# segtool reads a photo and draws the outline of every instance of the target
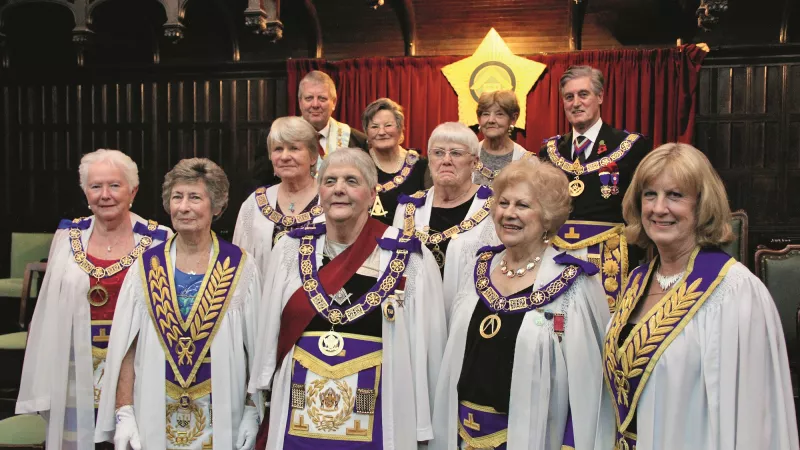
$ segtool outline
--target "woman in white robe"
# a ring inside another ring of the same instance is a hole
[[[259,341],[265,343],[259,352],[250,385],[250,393],[271,389],[271,415],[259,435],[258,448],[291,449],[303,445],[347,447],[349,441],[358,440],[356,430],[366,436],[359,443],[370,442],[368,448],[411,449],[434,437],[430,417],[433,393],[446,337],[440,281],[433,256],[414,239],[369,217],[369,210],[374,201],[377,172],[368,155],[359,149],[340,149],[324,160],[319,175],[321,204],[325,210],[326,225],[317,225],[308,230],[297,230],[276,245],[264,285],[265,304],[259,319]],[[354,386],[370,375],[376,363],[380,385],[373,393],[371,412],[358,411],[362,407],[340,406],[338,412],[347,420],[327,430],[309,409],[316,401],[311,397],[303,398],[303,390],[320,381],[317,372],[320,368],[342,374],[326,381],[341,394],[348,389],[342,383]],[[328,369],[318,363],[309,364],[308,352],[317,348],[315,335],[338,335],[341,330],[343,349],[329,348],[327,355],[335,355],[341,363]],[[380,356],[366,368],[347,370],[349,356],[364,342],[379,342]],[[339,309],[335,301],[352,313],[359,304],[359,276],[366,280],[362,300],[379,292],[380,303],[363,303],[365,312],[355,314],[343,324],[336,319],[336,326],[329,321]],[[310,297],[320,300],[314,293],[317,285],[336,290],[333,298],[320,294],[327,307],[312,307]],[[325,279],[324,270],[349,271],[346,279]],[[411,245],[406,262],[401,265],[393,249],[401,249]],[[299,271],[301,255],[306,255],[309,271],[305,276]],[[377,292],[375,286],[384,286],[389,273],[397,283]],[[312,260],[315,267],[322,266],[319,277],[310,269]],[[295,379],[299,370],[309,372],[300,379]],[[309,338],[313,343],[310,350],[302,343]],[[301,287],[313,288],[308,297]],[[298,252],[313,243],[313,250]],[[330,287],[338,280],[342,289]]]
[[[324,222],[321,208],[318,204],[317,185],[315,180],[316,166],[318,157],[317,144],[317,133],[309,123],[300,117],[280,117],[273,122],[267,141],[268,152],[276,175],[282,182],[272,186],[260,187],[244,201],[240,208],[233,236],[232,243],[243,248],[253,256],[262,279],[265,275],[272,248],[282,236],[293,229],[303,226],[311,222]]]
[[[420,191],[410,196],[400,196],[398,208],[395,214],[394,226],[403,229],[413,227],[422,241],[433,253],[439,266],[443,281],[443,293],[446,313],[449,318],[453,301],[458,290],[466,281],[461,277],[465,269],[471,265],[476,251],[484,245],[495,245],[499,243],[489,213],[493,201],[490,188],[472,183],[472,174],[478,159],[478,141],[474,133],[461,123],[449,122],[437,126],[431,134],[428,147],[429,166],[434,186],[425,191]]]
[[[501,169],[511,162],[536,155],[528,151],[512,139],[515,124],[519,117],[520,109],[516,94],[510,90],[497,90],[481,94],[477,104],[477,114],[479,130],[483,133],[485,139],[479,143],[479,160],[472,180],[477,184],[491,186],[494,179]]]
[[[63,221],[56,232],[50,250],[47,269],[30,326],[16,413],[41,413],[48,421],[46,440],[48,448],[93,449],[95,415],[105,363],[105,338],[108,334],[122,278],[143,251],[164,241],[171,231],[130,212],[139,184],[137,165],[128,156],[116,150],[101,149],[83,156],[79,170],[81,187],[94,216]],[[103,272],[93,272],[98,266]]]
[[[607,447],[622,450],[675,450],[798,449],[798,435],[786,347],[778,312],[765,286],[744,266],[720,250],[719,246],[731,239],[730,212],[724,186],[705,155],[688,144],[664,144],[645,157],[637,169],[623,202],[627,238],[640,247],[655,245],[660,255],[649,264],[639,267],[631,273],[619,307],[612,319],[604,346],[604,374],[617,425],[617,434]]]
[[[527,159],[511,163],[501,171],[494,184],[497,202],[492,211],[494,224],[503,245],[482,248],[455,301],[444,360],[437,385],[434,409],[435,438],[430,445],[432,450],[447,450],[457,448],[506,448],[513,450],[605,449],[614,432],[607,404],[602,406],[601,350],[604,327],[609,318],[602,288],[593,274],[598,270],[592,264],[558,251],[547,243],[568,217],[570,202],[566,177],[555,167]]]
[[[253,353],[260,286],[257,267],[243,249],[218,239],[210,229],[211,221],[222,213],[228,201],[228,180],[221,168],[208,159],[194,158],[180,161],[165,177],[162,196],[165,209],[169,211],[177,234],[165,243],[146,252],[126,278],[122,289],[109,345],[107,366],[95,438],[97,442],[113,440],[117,449],[163,449],[168,448],[230,450],[253,449],[259,421],[257,402],[245,394],[252,362],[247,353]]]

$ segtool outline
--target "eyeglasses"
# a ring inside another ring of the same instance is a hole
[[[444,159],[446,155],[450,155],[451,159],[455,160],[459,160],[465,157],[470,154],[465,150],[459,149],[455,149],[447,150],[439,148],[434,148],[429,151],[429,155],[437,159]]]
[[[387,131],[395,130],[394,129],[398,127],[397,126],[396,124],[392,123],[386,123],[385,125],[375,124],[377,123],[373,123],[368,127],[371,131],[372,130],[376,131],[382,128]]]

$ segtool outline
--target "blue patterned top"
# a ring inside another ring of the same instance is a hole
[[[181,271],[175,268],[175,286],[180,312],[185,321],[192,308],[193,304],[202,284],[204,274],[191,275]]]

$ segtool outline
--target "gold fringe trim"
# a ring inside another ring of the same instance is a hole
[[[293,358],[303,366],[321,377],[337,380],[369,368],[381,365],[382,361],[382,350],[377,351],[337,365],[332,366],[320,360],[299,347],[295,347]]]
[[[211,379],[209,379],[187,389],[185,389],[175,384],[168,381],[165,382],[167,395],[174,400],[179,400],[182,395],[186,394],[193,400],[197,399],[210,394],[212,386]]]
[[[471,447],[476,449],[489,448],[495,448],[507,442],[508,436],[508,428],[479,438],[474,438],[469,435],[459,421],[458,425],[459,431],[459,436]]]

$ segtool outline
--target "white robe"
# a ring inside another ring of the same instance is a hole
[[[448,323],[451,316],[452,308],[455,297],[460,287],[470,281],[463,277],[464,269],[472,266],[476,258],[477,251],[482,247],[488,245],[499,245],[500,241],[496,234],[490,213],[480,224],[450,240],[445,255],[445,267],[442,275],[443,281],[443,295]],[[428,191],[424,205],[415,210],[415,228],[419,231],[430,224],[430,217],[433,206],[434,192],[435,187],[431,187]],[[483,207],[486,201],[475,195],[466,217],[470,217]],[[405,204],[400,203],[395,213],[393,225],[399,228],[403,226]]]
[[[798,436],[791,382],[782,325],[773,301],[766,287],[742,263],[736,263],[694,316],[666,349],[656,364],[642,392],[637,408],[637,450],[744,450],[748,449],[771,450],[798,449]],[[607,448],[612,448],[613,438]]]
[[[610,318],[604,292],[597,279],[584,275],[580,276],[568,290],[544,309],[566,315],[563,339],[560,343],[553,330],[553,322],[546,319],[541,327],[535,321],[544,314],[535,310],[526,313],[518,333],[515,347],[509,403],[507,446],[509,450],[560,450],[568,414],[571,408],[576,450],[610,450],[609,442],[613,441],[614,425],[610,403],[605,402],[602,375],[602,348],[605,325]],[[459,293],[454,307],[444,360],[437,385],[434,412],[435,437],[430,446],[431,450],[448,450],[458,448],[458,385],[463,365],[468,327],[476,305],[480,300],[476,291],[473,276]],[[533,287],[537,289],[558,277],[566,266],[552,262],[558,251],[548,246]],[[496,255],[491,264],[491,271],[498,265],[500,258]]]
[[[251,193],[243,203],[240,209],[234,231],[232,243],[246,250],[253,258],[259,270],[260,280],[264,280],[266,276],[266,271],[272,250],[273,242],[274,223],[263,215],[255,199],[255,195]],[[273,208],[277,207],[278,184],[269,187],[266,191],[267,200]],[[323,213],[312,221],[316,223],[324,222],[325,218]]]
[[[121,362],[134,339],[138,336],[134,365],[135,373],[133,407],[143,450],[165,449],[167,445],[166,430],[166,361],[159,334],[152,322],[149,312],[148,298],[142,282],[141,266],[138,264],[131,268],[124,281],[115,313],[107,359],[107,370],[97,419],[96,442],[113,441],[115,429],[115,400]],[[251,257],[244,254],[238,283],[211,345],[211,379],[213,402],[213,450],[234,450],[245,403],[248,370],[252,370],[252,358],[247,357],[254,347],[260,290],[260,284],[256,266]],[[171,261],[175,262],[173,245]]]
[[[424,247],[422,255],[412,254],[407,265],[404,306],[396,308],[395,322],[382,321],[382,344],[381,401],[383,428],[383,449],[416,449],[418,441],[432,440],[431,412],[435,385],[446,340],[445,322],[438,268],[431,253]],[[265,345],[258,350],[249,392],[272,389],[271,409],[267,449],[282,449],[287,425],[287,409],[289,405],[293,350],[285,356],[273,382],[272,377],[277,365],[277,348],[282,311],[292,295],[301,285],[298,263],[299,239],[281,239],[276,246],[264,285],[263,306],[259,319],[259,342]],[[318,268],[322,263],[325,235],[318,237],[316,252]],[[384,273],[390,260],[391,251],[380,250],[380,271]],[[383,236],[395,238],[399,235],[399,230],[389,227]]]
[[[47,437],[48,448],[94,449],[94,389],[91,332],[91,311],[86,296],[89,286],[89,275],[80,268],[73,258],[68,229],[58,229],[55,234],[50,250],[47,269],[30,326],[18,400],[16,406],[16,414],[43,413],[48,422]],[[95,223],[93,215],[90,227],[83,231],[81,240],[85,251]],[[65,419],[77,424],[77,436],[64,431]],[[137,222],[147,225],[147,221],[130,212],[131,226]],[[134,233],[133,244],[137,245],[142,236]],[[74,398],[75,408],[68,408],[68,398]],[[159,229],[171,236],[171,230],[159,225]],[[160,244],[161,240],[154,240],[150,247]],[[71,351],[74,356],[74,366],[70,361]]]

